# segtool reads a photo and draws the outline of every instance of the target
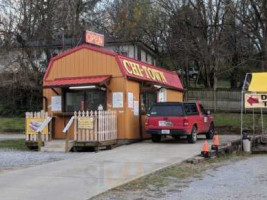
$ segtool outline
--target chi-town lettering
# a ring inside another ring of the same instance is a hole
[[[123,65],[126,70],[129,74],[132,74],[141,77],[146,77],[146,78],[151,80],[160,82],[167,83],[167,81],[163,72],[160,71],[143,65],[140,65],[137,63],[132,62],[127,60],[123,60]]]

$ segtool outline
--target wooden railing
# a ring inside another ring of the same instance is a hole
[[[116,111],[95,111],[79,112],[81,111],[73,113],[75,117],[74,126],[74,140],[78,142],[98,142],[112,140],[116,140],[117,138],[117,116]]]

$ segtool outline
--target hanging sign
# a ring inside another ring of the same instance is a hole
[[[104,45],[104,35],[89,31],[86,31],[85,36],[85,42],[88,43],[103,47]]]
[[[94,127],[94,118],[92,117],[78,117],[78,129],[93,129]]]
[[[245,108],[267,108],[267,94],[256,94],[246,93],[245,96],[244,100],[245,104]]]

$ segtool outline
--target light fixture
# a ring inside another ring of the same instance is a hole
[[[88,86],[81,86],[69,87],[69,89],[74,89],[72,90],[79,89],[94,89],[97,87],[95,85],[92,85]]]
[[[160,89],[158,88],[162,88],[162,86],[158,85],[154,85],[154,87]]]

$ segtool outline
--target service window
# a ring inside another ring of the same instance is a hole
[[[145,114],[150,110],[151,106],[157,102],[157,94],[154,92],[145,92],[141,94],[141,111],[144,115]]]
[[[65,91],[64,100],[65,106],[64,111],[67,112],[71,112],[83,110],[87,111],[87,110],[91,111],[92,110],[98,110],[101,104],[104,111],[106,108],[106,92],[101,90],[77,90],[79,91],[71,90],[67,90]]]
[[[72,112],[76,111],[81,110],[81,105],[84,100],[84,92],[80,91],[68,91],[70,92],[66,92],[65,97],[65,111],[68,112]]]
[[[91,91],[90,90],[85,92],[86,95],[84,96],[86,97],[85,102],[86,110],[98,110],[98,108],[101,104],[102,105],[104,110],[106,109],[106,92],[99,90],[97,90]]]

